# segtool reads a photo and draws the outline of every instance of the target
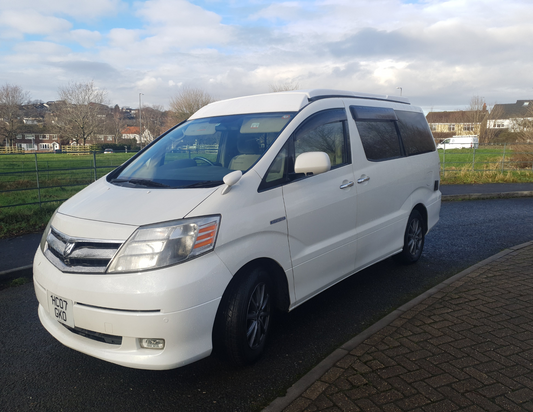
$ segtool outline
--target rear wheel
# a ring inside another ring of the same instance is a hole
[[[422,215],[417,210],[413,210],[409,217],[404,237],[404,244],[402,252],[395,256],[396,259],[405,264],[411,264],[418,261],[422,253],[425,240],[425,226]]]
[[[272,308],[272,284],[266,271],[262,268],[255,268],[245,275],[240,283],[233,287],[227,298],[224,311],[220,320],[223,324],[221,332],[222,336],[222,344],[230,360],[240,365],[250,364],[257,360],[263,352],[269,332]]]

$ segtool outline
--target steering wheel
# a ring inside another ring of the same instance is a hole
[[[191,160],[201,160],[207,163],[212,166],[214,166],[214,163],[208,159],[204,157],[198,156],[199,157],[195,157]]]

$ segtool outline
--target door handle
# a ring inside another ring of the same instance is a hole
[[[352,181],[349,182],[341,184],[340,189],[344,189],[347,188],[354,186],[354,182]]]
[[[358,184],[360,184],[368,182],[370,179],[370,177],[366,176],[361,176],[357,181]]]

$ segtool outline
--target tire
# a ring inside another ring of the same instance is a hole
[[[259,267],[252,270],[242,278],[240,282],[230,291],[220,320],[223,324],[221,332],[224,351],[230,361],[242,366],[255,362],[263,353],[270,329],[272,314],[272,283],[265,269]]]
[[[420,259],[423,250],[425,239],[425,224],[422,215],[417,210],[413,210],[409,217],[404,237],[404,244],[402,252],[395,256],[396,260],[405,264],[412,264],[416,262]]]

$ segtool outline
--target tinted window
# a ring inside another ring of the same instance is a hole
[[[405,150],[408,156],[435,151],[435,147],[434,140],[426,120],[422,113],[416,112],[396,111],[400,133],[402,138]]]
[[[357,128],[360,136],[367,159],[371,161],[376,161],[395,158],[402,156],[400,144],[396,128],[394,122],[388,121],[356,121]]]

